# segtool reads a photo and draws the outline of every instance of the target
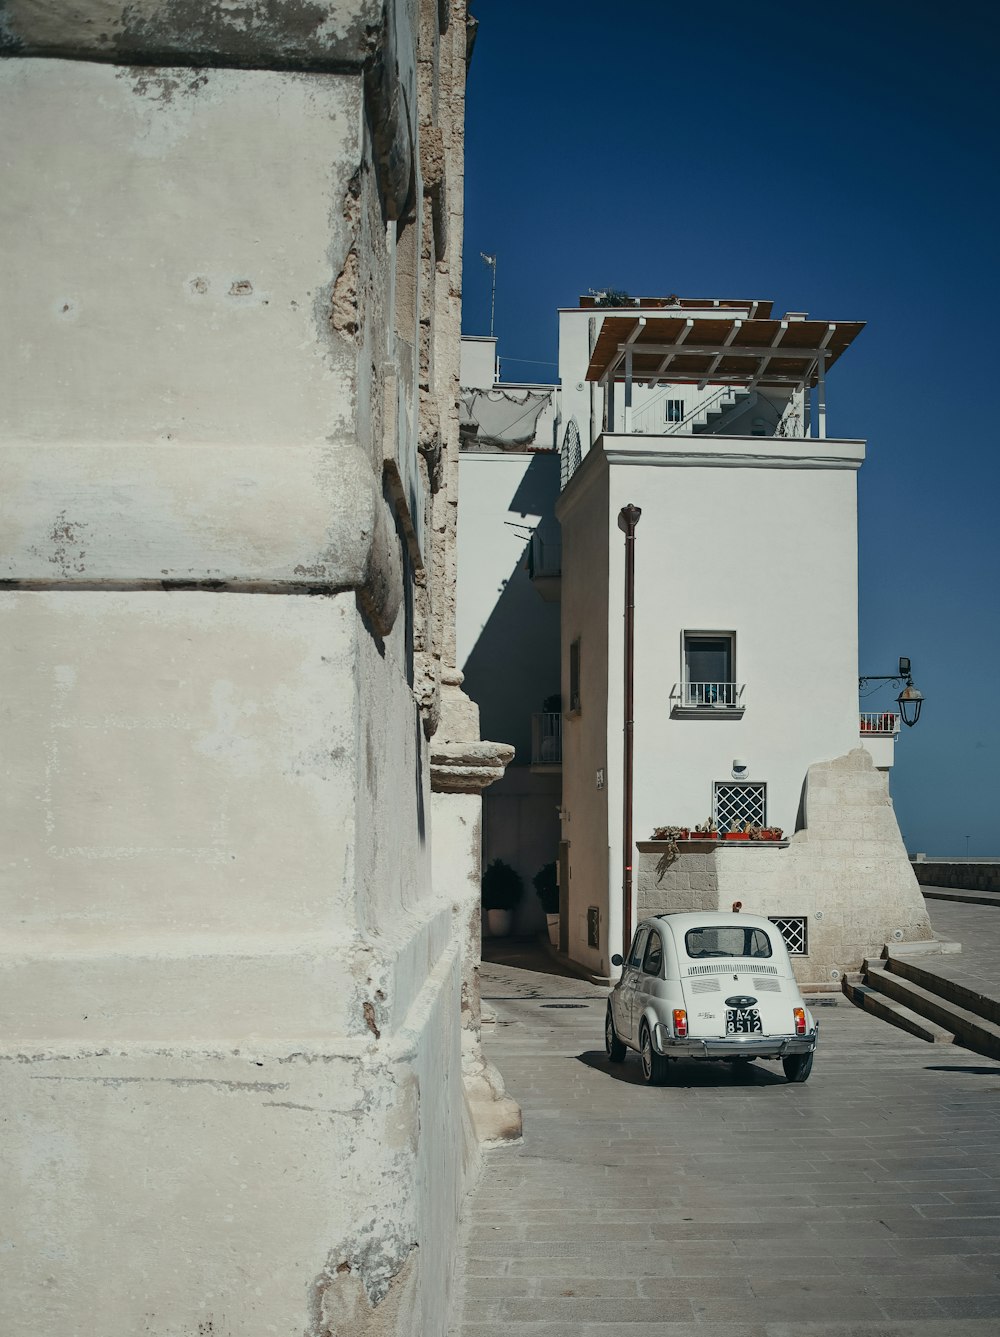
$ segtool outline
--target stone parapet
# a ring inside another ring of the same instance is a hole
[[[922,886],[951,888],[1000,893],[1000,860],[992,862],[965,860],[944,861],[938,860],[928,861],[918,857],[911,865],[918,883]]]

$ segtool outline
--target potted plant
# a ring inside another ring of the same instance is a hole
[[[733,841],[748,841],[749,837],[746,823],[726,831],[724,835],[724,840],[728,842]]]
[[[783,837],[783,829],[778,827],[769,827],[762,828],[761,839],[769,841],[780,841]]]
[[[552,861],[540,868],[533,878],[533,883],[546,915],[549,941],[553,947],[558,947],[559,931],[559,891],[556,862]]]
[[[650,840],[666,842],[667,848],[664,855],[668,865],[678,856],[679,852],[677,842],[681,835],[682,828],[674,825],[665,825],[654,828]]]
[[[718,840],[718,829],[717,825],[713,819],[710,818],[704,822],[698,824],[695,828],[692,838],[707,840]]]
[[[486,915],[488,929],[492,936],[505,936],[510,932],[514,911],[521,899],[523,891],[523,879],[515,869],[500,859],[495,859],[485,870],[482,880],[482,905]]]

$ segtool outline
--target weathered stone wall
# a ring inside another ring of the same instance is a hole
[[[932,935],[929,920],[896,823],[886,775],[875,768],[867,751],[860,748],[832,761],[815,764],[808,769],[803,796],[803,825],[786,846],[719,842],[714,849],[704,845],[671,859],[662,846],[641,843],[637,883],[639,915],[698,909],[729,911],[737,900],[745,912],[771,916],[807,916],[809,955],[792,958],[801,983],[827,985],[859,966],[865,955],[877,955],[885,942],[929,939]]]
[[[977,891],[1000,892],[1000,862],[955,861],[927,861],[918,857],[912,864],[913,871],[919,884],[923,886],[963,889]]]
[[[6,162],[0,226],[6,275],[1,354],[10,374],[0,409],[0,744],[6,780],[0,792],[2,1073],[15,1185],[0,1204],[12,1264],[2,1302],[5,1329],[25,1337],[72,1330],[84,1337],[193,1337],[194,1333],[433,1334],[444,1332],[462,1178],[476,1157],[467,1088],[517,1122],[477,1049],[478,791],[501,773],[510,750],[482,743],[454,672],[453,568],[466,18],[464,0],[343,0],[274,4],[11,0],[2,8],[0,82]]]

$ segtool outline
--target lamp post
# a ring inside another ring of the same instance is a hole
[[[630,504],[621,509],[618,519],[618,525],[625,535],[624,661],[624,717],[622,891],[623,956],[627,959],[632,933],[632,821],[633,799],[634,657],[634,565],[635,531],[642,509]]]
[[[923,695],[914,685],[912,681],[910,659],[906,657],[900,657],[898,663],[898,673],[891,675],[867,675],[859,678],[859,690],[863,689],[871,683],[880,681],[899,683],[903,684],[902,689],[896,699],[903,723],[911,728],[919,720],[924,699]]]

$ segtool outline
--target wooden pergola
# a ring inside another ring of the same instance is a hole
[[[711,384],[767,389],[802,390],[817,388],[818,437],[826,437],[825,373],[864,328],[864,322],[834,322],[811,320],[800,314],[770,319],[766,304],[754,304],[733,309],[720,308],[696,313],[683,307],[666,313],[659,309],[640,314],[616,312],[605,316],[588,366],[587,379],[606,388],[612,422],[615,382],[624,382],[626,431],[630,430],[633,382],[638,381],[652,388],[661,383],[696,384],[700,390]],[[756,315],[762,307],[768,312],[767,319]]]

